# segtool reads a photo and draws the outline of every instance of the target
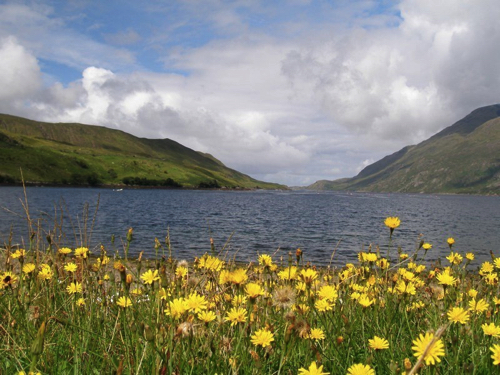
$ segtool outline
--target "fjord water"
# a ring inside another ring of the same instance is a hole
[[[234,191],[130,189],[119,191],[108,189],[30,187],[26,189],[31,219],[39,219],[45,231],[51,230],[62,221],[64,246],[81,246],[84,229],[84,205],[89,205],[88,233],[97,202],[99,205],[89,247],[95,250],[102,244],[111,252],[122,249],[128,228],[133,227],[134,238],[129,253],[135,256],[142,250],[145,256],[154,256],[154,237],[163,242],[169,230],[173,254],[176,259],[192,260],[210,250],[210,237],[214,239],[217,251],[224,247],[224,256],[243,261],[256,260],[259,253],[274,254],[277,261],[282,257],[287,262],[289,252],[294,253],[299,246],[304,252],[304,259],[318,265],[328,265],[333,251],[337,247],[333,263],[339,265],[355,261],[357,252],[379,246],[383,255],[387,254],[389,243],[389,230],[382,224],[387,216],[399,216],[402,225],[395,230],[390,251],[395,256],[398,247],[411,254],[422,239],[434,245],[425,258],[429,263],[440,257],[446,263],[444,257],[449,253],[446,238],[455,237],[454,250],[461,253],[472,252],[476,254],[476,263],[490,259],[490,251],[500,254],[500,197],[443,195],[385,194],[299,191]],[[21,187],[1,187],[0,195],[0,241],[6,242],[12,230],[13,243],[28,243],[28,231],[22,203],[24,195]],[[113,234],[116,238],[113,246],[110,239]]]

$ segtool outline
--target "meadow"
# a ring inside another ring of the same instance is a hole
[[[461,254],[454,251],[455,238],[446,238],[439,244],[431,244],[419,239],[410,254],[392,246],[393,237],[398,236],[399,218],[390,217],[385,220],[388,250],[382,252],[376,245],[358,253],[358,262],[339,267],[313,267],[308,261],[308,255],[299,249],[284,256],[273,254],[256,254],[255,260],[247,264],[236,262],[222,249],[207,243],[207,252],[190,261],[176,259],[171,250],[169,237],[155,241],[154,259],[129,259],[128,248],[134,240],[133,228],[128,231],[123,247],[107,249],[103,245],[66,247],[59,243],[59,238],[32,227],[25,245],[13,246],[9,240],[0,251],[0,374],[387,374],[488,374],[498,372],[500,361],[500,328],[498,275],[500,259],[495,257],[472,270],[473,252]],[[426,253],[433,245],[448,249],[448,255],[433,265],[426,261]]]

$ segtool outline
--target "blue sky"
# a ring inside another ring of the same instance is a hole
[[[5,1],[0,3],[0,111],[45,121],[69,121],[108,126],[149,138],[170,138],[198,150],[211,153],[229,166],[258,178],[293,185],[307,185],[317,180],[353,176],[366,165],[409,144],[420,142],[480,106],[500,102],[500,56],[495,52],[500,41],[499,8],[494,0],[464,1],[455,0],[347,1],[245,1],[197,0],[175,1],[75,1]]]

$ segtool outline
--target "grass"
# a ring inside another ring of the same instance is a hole
[[[107,249],[99,245],[92,247],[83,240],[71,249],[59,241],[53,230],[45,233],[27,214],[30,241],[21,249],[7,242],[1,251],[0,288],[0,373],[85,374],[344,374],[403,374],[425,374],[492,373],[498,370],[491,357],[493,346],[499,343],[500,331],[498,271],[500,260],[496,258],[484,263],[478,271],[470,269],[471,254],[459,254],[453,251],[453,241],[449,240],[449,256],[442,260],[444,265],[430,266],[424,259],[430,244],[420,243],[411,254],[400,253],[391,246],[392,236],[398,236],[399,219],[386,222],[394,228],[387,231],[388,253],[382,255],[377,247],[359,254],[359,262],[338,268],[317,268],[309,265],[307,255],[298,250],[284,258],[275,259],[272,254],[260,254],[249,264],[234,263],[228,254],[213,245],[191,263],[176,260],[170,249],[168,236],[163,244],[156,240],[153,259],[128,259],[128,246],[134,241],[132,228],[122,249]],[[83,223],[84,232],[90,231],[93,223],[89,220]]]

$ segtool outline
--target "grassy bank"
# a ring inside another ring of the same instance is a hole
[[[479,270],[468,269],[474,254],[459,254],[453,251],[453,239],[448,239],[450,253],[441,266],[431,267],[425,262],[425,254],[431,245],[423,242],[410,255],[389,246],[389,254],[381,254],[376,247],[359,254],[359,262],[338,269],[309,267],[307,256],[299,250],[279,259],[262,253],[250,264],[236,264],[213,246],[191,263],[176,261],[169,250],[169,241],[155,241],[156,260],[128,259],[127,249],[133,238],[133,231],[128,232],[125,247],[119,251],[98,247],[91,249],[83,246],[71,249],[58,244],[55,238],[42,239],[34,230],[23,250],[6,244],[2,252],[0,294],[0,373],[37,372],[44,374],[80,373],[91,374],[322,374],[416,374],[492,373],[498,371],[500,326],[498,288],[499,259],[484,263]],[[398,220],[388,219],[388,244],[397,233]]]

